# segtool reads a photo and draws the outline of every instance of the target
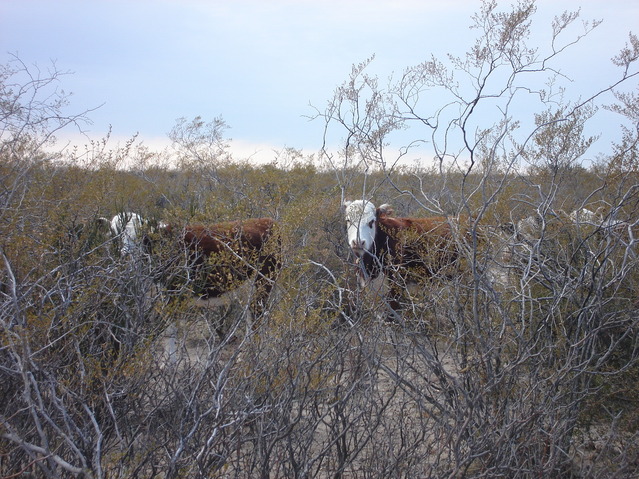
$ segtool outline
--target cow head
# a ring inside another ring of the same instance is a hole
[[[347,229],[347,237],[348,243],[356,256],[362,257],[366,251],[370,252],[374,244],[376,231],[377,213],[375,206],[370,202],[362,200],[357,200],[353,201],[345,201],[344,205],[345,209],[345,217]]]
[[[99,219],[100,223],[108,222],[111,232],[112,237],[118,240],[121,253],[124,255],[132,254],[139,249],[138,242],[141,229],[147,222],[138,214],[131,212],[120,212],[109,221],[104,218]]]
[[[360,258],[367,252],[374,253],[374,247],[378,220],[380,215],[392,213],[390,207],[386,205],[376,208],[374,204],[369,201],[364,200],[344,201],[345,213],[345,217],[347,228],[347,235],[348,243],[355,255]]]

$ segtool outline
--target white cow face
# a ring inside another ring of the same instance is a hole
[[[348,243],[356,256],[362,257],[366,251],[371,252],[372,250],[375,238],[377,223],[376,207],[371,202],[360,200],[348,201],[344,202],[345,210],[345,216],[347,228],[347,235]]]
[[[123,212],[113,217],[110,226],[113,237],[120,239],[121,252],[125,255],[134,253],[139,246],[138,242],[140,231],[144,223],[144,221],[140,215],[130,212]]]

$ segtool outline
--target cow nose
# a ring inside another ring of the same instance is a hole
[[[364,249],[365,242],[361,239],[353,239],[351,242],[351,247],[354,249]]]

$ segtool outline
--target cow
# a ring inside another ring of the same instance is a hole
[[[534,215],[522,218],[514,223],[506,223],[502,225],[502,231],[509,233],[519,240],[531,242],[538,240],[542,235],[543,230],[550,224],[560,225],[567,228],[590,226],[601,226],[603,217],[601,207],[594,211],[583,207],[567,213],[562,210],[557,210],[557,212],[550,212],[542,217],[539,213]]]
[[[383,274],[390,280],[389,305],[392,310],[391,318],[397,318],[401,307],[400,300],[406,285],[439,275],[450,277],[459,256],[459,250],[455,235],[456,223],[445,217],[414,218],[408,217],[392,217],[393,210],[387,203],[377,208],[372,202],[364,200],[344,201],[348,243],[357,260],[360,282],[364,285]]]
[[[100,224],[108,226],[112,237],[118,241],[119,251],[124,256],[136,254],[142,250],[141,235],[141,230],[148,223],[139,214],[132,212],[122,212],[117,214],[110,220],[102,217],[98,219]]]
[[[569,221],[577,225],[585,224],[590,225],[596,225],[602,223],[602,207],[598,208],[597,211],[593,211],[587,208],[583,207],[573,211],[568,215]]]
[[[172,266],[176,266],[176,262],[183,258],[182,268],[171,268],[178,276],[173,275],[172,283],[183,281],[201,303],[221,296],[236,289],[248,280],[253,280],[254,293],[251,305],[251,312],[254,319],[262,314],[281,264],[277,239],[273,238],[277,223],[272,218],[253,218],[206,225],[202,224],[179,226],[168,224],[161,224],[158,228],[162,245],[158,245],[156,240],[145,240],[153,256],[157,252],[171,256]]]
[[[536,214],[522,218],[516,222],[503,223],[501,226],[502,231],[516,240],[530,244],[539,241],[546,234],[549,229],[564,229],[565,231],[577,229],[587,231],[589,226],[593,229],[604,226],[608,223],[603,220],[601,207],[594,211],[583,207],[567,213],[562,210],[557,210],[557,212],[550,212],[543,216]]]
[[[600,208],[595,211],[582,207],[568,213],[561,210],[549,210],[544,213],[538,212],[533,215],[522,218],[515,222],[502,225],[503,236],[501,238],[503,248],[509,252],[502,257],[505,266],[514,273],[516,278],[535,279],[547,285],[552,281],[572,279],[586,285],[592,269],[600,266],[599,256],[602,235],[607,232]]]

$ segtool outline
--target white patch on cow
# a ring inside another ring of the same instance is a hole
[[[119,239],[121,250],[122,255],[132,254],[139,249],[139,235],[144,222],[141,216],[136,213],[130,212],[123,212],[114,216],[110,223],[110,227],[113,237]]]
[[[601,223],[601,219],[599,213],[591,210],[587,208],[580,208],[570,213],[569,217],[572,222],[576,224],[596,224]]]
[[[353,201],[348,201],[344,203],[345,209],[345,217],[347,228],[347,237],[348,243],[356,256],[361,257],[365,251],[371,251],[375,240],[377,216],[376,213],[376,208],[373,203],[363,200],[357,200]]]

